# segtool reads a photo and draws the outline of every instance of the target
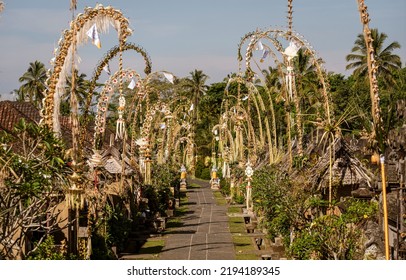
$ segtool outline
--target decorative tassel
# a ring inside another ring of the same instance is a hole
[[[223,178],[227,178],[227,169],[228,165],[225,161],[223,164],[222,172]]]
[[[116,135],[115,139],[123,139],[125,130],[125,120],[123,118],[122,114],[120,114],[118,120],[117,119],[116,130]]]
[[[288,66],[287,69],[288,73],[287,74],[286,80],[287,78],[287,83],[289,94],[290,99],[294,98],[293,97],[293,68],[292,66]]]
[[[125,98],[122,96],[120,96],[119,99],[119,104],[118,111],[119,117],[117,121],[116,128],[116,138],[122,139],[124,138],[125,128],[125,121],[123,117],[123,115],[125,107]]]

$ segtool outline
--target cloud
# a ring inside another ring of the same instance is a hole
[[[154,71],[166,70],[172,72],[175,76],[184,77],[191,75],[189,73],[196,69],[201,70],[207,75],[209,75],[208,84],[222,81],[229,73],[238,71],[238,65],[236,57],[233,56],[221,55],[194,54],[196,55],[183,55],[161,56],[156,57],[154,65]]]

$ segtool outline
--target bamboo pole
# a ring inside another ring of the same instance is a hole
[[[384,230],[385,250],[385,256],[386,260],[390,260],[389,251],[389,242],[388,221],[388,214],[387,205],[386,184],[385,163],[384,155],[383,157],[381,154],[380,160],[381,166],[382,186],[382,192],[384,221]]]
[[[379,101],[379,91],[377,77],[377,67],[375,58],[375,54],[373,46],[373,40],[369,26],[370,18],[364,0],[357,0],[358,8],[360,15],[361,22],[363,26],[363,33],[367,51],[367,60],[368,72],[370,87],[371,107],[374,129],[374,136],[378,143],[378,151],[383,152],[384,148],[382,136],[382,123],[380,106]],[[381,155],[380,159],[381,163],[382,189],[383,202],[384,222],[385,255],[387,260],[389,260],[389,248],[388,225],[387,200],[386,197],[386,179],[384,161],[384,157]]]

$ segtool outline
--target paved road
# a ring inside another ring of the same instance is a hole
[[[187,201],[188,209],[187,214],[181,217],[183,225],[168,233],[166,236],[165,246],[160,254],[160,260],[230,260],[235,259],[235,253],[231,235],[228,224],[227,207],[217,205],[211,189],[209,183],[196,180],[188,183],[200,184],[201,188],[190,188],[187,190],[188,202]]]

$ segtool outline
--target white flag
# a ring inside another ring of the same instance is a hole
[[[98,47],[100,50],[101,46],[101,42],[99,38],[98,31],[97,33],[97,28],[96,24],[93,24],[91,28],[88,30],[86,34],[92,39],[92,43]]]
[[[133,78],[128,86],[128,88],[132,90],[133,89],[135,88],[136,84]]]
[[[111,75],[111,72],[108,64],[106,64],[103,68],[104,71],[109,75]]]
[[[163,72],[163,74],[168,81],[173,84],[174,82],[174,76],[172,74],[165,72]]]
[[[192,111],[194,108],[194,104],[192,103],[190,107],[189,111]]]
[[[260,60],[261,64],[263,62],[268,55],[269,54],[269,50],[264,50],[263,54]]]
[[[256,50],[263,50],[264,48],[264,47],[261,41],[258,41],[257,45]]]
[[[161,123],[160,125],[160,129],[165,129],[166,128],[166,124],[165,123]]]

